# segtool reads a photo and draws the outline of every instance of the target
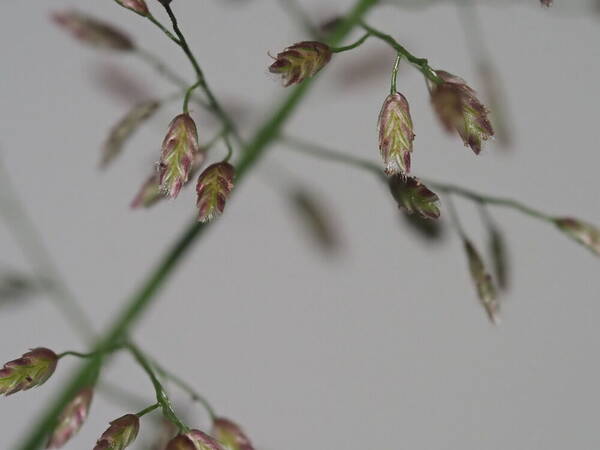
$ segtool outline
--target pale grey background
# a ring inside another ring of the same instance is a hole
[[[242,423],[259,448],[270,450],[394,448],[415,450],[598,449],[598,414],[600,365],[598,361],[599,261],[549,226],[508,210],[497,210],[496,216],[509,236],[514,273],[512,288],[505,298],[502,327],[492,328],[476,300],[459,242],[451,232],[442,246],[426,246],[404,227],[385,188],[368,174],[303,157],[274,145],[266,159],[279,163],[322,194],[336,220],[346,247],[338,258],[323,258],[306,239],[282,197],[264,178],[276,166],[266,164],[247,179],[217,224],[194,249],[135,332],[136,338],[165,364],[189,380],[225,414]],[[195,210],[192,190],[150,211],[131,212],[127,205],[157,154],[166,124],[179,106],[172,104],[139,133],[112,170],[101,174],[97,169],[99,147],[112,123],[125,113],[131,100],[115,98],[98,87],[97,74],[105,63],[132,70],[146,89],[161,95],[172,92],[171,87],[142,64],[128,56],[94,52],[75,43],[47,20],[50,11],[74,5],[126,27],[141,45],[163,55],[176,68],[191,77],[187,61],[154,28],[106,0],[3,1],[0,15],[1,99],[0,146],[19,191],[70,284],[102,330]],[[572,214],[600,224],[598,165],[598,100],[600,21],[591,1],[557,0],[555,9],[543,10],[536,1],[488,2],[480,10],[487,40],[506,88],[515,142],[512,152],[504,152],[494,143],[477,159],[456,140],[443,134],[431,112],[420,75],[404,66],[399,79],[400,89],[410,98],[416,129],[414,168],[418,174],[520,199],[550,212]],[[306,37],[274,1],[176,1],[183,25],[214,89],[222,97],[251,107],[244,129],[262,122],[270,104],[286,93],[267,72],[268,54]],[[336,58],[288,126],[289,131],[377,161],[375,119],[387,88],[391,55],[382,43],[373,40],[356,52]],[[368,20],[397,37],[416,53],[481,87],[468,54],[454,5],[446,3],[423,9],[378,8]],[[8,360],[40,344],[59,350],[84,348],[49,301],[42,297],[21,307],[0,310],[0,359]],[[0,449],[12,449],[76,362],[67,360],[43,388],[0,399]],[[86,426],[67,448],[89,449],[110,420],[127,411],[98,395]],[[125,356],[118,358],[104,376],[151,401],[153,390],[140,369]],[[370,52],[381,55],[380,69],[363,84],[339,85],[346,72]],[[1,262],[24,269],[28,267],[5,227],[0,227]],[[304,1],[315,17],[343,11],[352,1]],[[472,204],[458,203],[467,228],[480,243],[484,235]],[[202,140],[212,135],[215,125],[197,114]],[[197,426],[206,426],[206,417],[198,412]],[[151,434],[148,420],[142,436]]]

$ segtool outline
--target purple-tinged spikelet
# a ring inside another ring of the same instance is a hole
[[[175,198],[179,193],[184,184],[187,182],[194,162],[200,153],[198,141],[197,129],[195,123],[189,114],[184,113],[174,118],[170,125],[162,146],[161,158],[159,164],[160,186],[162,192],[168,197]]]
[[[84,43],[88,44],[95,47],[115,50],[128,51],[134,49],[134,45],[131,39],[123,32],[108,24],[77,11],[72,10],[70,11],[58,12],[53,14],[54,21],[72,34],[76,38]]]
[[[468,260],[470,272],[478,294],[479,299],[487,314],[491,322],[496,325],[499,323],[499,315],[500,305],[496,297],[496,291],[491,276],[486,269],[483,260],[475,247],[468,239],[464,239],[464,245]]]
[[[510,267],[507,247],[503,233],[494,225],[489,225],[489,239],[488,244],[492,262],[493,271],[497,286],[501,290],[507,290],[509,286],[510,271]]]
[[[432,191],[422,184],[420,180],[415,177],[406,177],[402,175],[395,175],[389,179],[389,184],[390,190],[399,207],[409,214],[416,214],[423,218],[430,219],[436,219],[440,217],[439,202],[439,197]]]
[[[411,159],[411,154],[413,147],[413,141],[415,136],[408,102],[402,94],[398,93],[388,95],[384,102],[378,120],[379,143],[380,153],[385,165],[385,172],[387,175],[406,174],[410,173]]]
[[[444,82],[437,84],[430,84],[431,98],[434,108],[441,122],[448,132],[456,131],[462,139],[465,145],[471,148],[476,155],[482,151],[482,143],[494,135],[494,131],[488,116],[488,110],[478,99],[475,92],[463,79],[444,71],[439,70],[435,73]]]
[[[234,186],[233,182],[235,175],[235,168],[230,164],[226,162],[220,162],[207,167],[199,176],[196,188],[197,194],[197,206],[199,210],[199,222],[209,222],[218,216],[223,213],[228,197]]]
[[[133,11],[142,16],[146,17],[150,15],[150,13],[145,0],[114,0],[119,4],[125,8],[129,9]]]
[[[155,100],[149,100],[138,104],[131,109],[111,130],[108,138],[103,147],[100,166],[104,168],[116,157],[121,153],[124,144],[127,140],[137,129],[140,125],[153,116],[160,106],[160,102]]]
[[[142,208],[149,208],[155,204],[164,197],[160,187],[160,174],[157,172],[153,172],[144,182],[130,205],[132,209]]]
[[[328,207],[322,203],[321,198],[308,191],[301,188],[298,188],[291,193],[291,201],[296,213],[312,239],[318,246],[322,250],[327,253],[332,253],[339,250],[341,244],[338,231],[332,218]]]
[[[600,256],[600,228],[588,223],[569,217],[555,219],[555,224],[570,237],[587,248],[595,254]]]
[[[313,76],[318,72],[330,61],[332,54],[330,47],[320,42],[314,41],[303,41],[286,48],[283,52],[278,53],[274,63],[269,68],[269,72],[281,75],[285,87],[300,83],[305,79]]]
[[[199,430],[191,430],[190,432],[177,436],[170,441],[165,450],[225,450],[221,446],[215,439]]]
[[[137,415],[133,414],[128,414],[110,422],[109,428],[105,431],[97,442],[93,450],[123,450],[136,440],[136,438],[139,431],[139,419]]]
[[[20,358],[6,363],[0,371],[0,394],[10,395],[20,391],[24,391],[43,384],[47,381],[54,372],[58,361],[58,357],[53,351],[46,348],[35,348],[24,354]]]
[[[61,448],[80,430],[87,417],[93,396],[93,389],[88,387],[81,390],[65,408],[59,417],[57,425],[48,442],[47,448]]]
[[[218,417],[213,422],[212,435],[228,450],[255,450],[251,442],[239,425],[225,418]]]
[[[160,187],[160,175],[158,171],[154,170],[150,176],[143,183],[131,204],[131,208],[149,208],[161,200],[166,198]],[[201,152],[195,155],[194,161],[187,181],[184,185],[184,187],[188,185],[195,176],[204,163],[206,155],[202,150]]]
[[[186,435],[178,435],[169,441],[165,450],[197,450],[197,448],[193,441]]]
[[[25,391],[33,387],[42,385],[51,377],[55,370],[58,358],[52,350],[40,347],[29,351],[19,358],[12,361],[7,362],[0,371],[0,394],[10,395],[20,391]]]

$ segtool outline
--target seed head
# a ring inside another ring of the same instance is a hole
[[[330,47],[320,42],[314,41],[303,41],[286,48],[283,52],[278,53],[274,63],[269,68],[269,72],[277,74],[281,74],[284,86],[287,87],[291,85],[300,83],[305,79],[313,76],[318,72],[330,61],[332,54]]]
[[[128,414],[110,422],[109,428],[105,431],[97,442],[94,450],[122,450],[129,446],[136,438],[139,431],[139,419],[137,415],[133,414]]]
[[[159,164],[160,187],[162,192],[168,197],[175,198],[179,193],[184,184],[188,181],[193,162],[200,154],[197,131],[195,123],[188,113],[184,113],[174,118],[170,125],[166,136],[163,142],[161,157]]]
[[[158,172],[153,172],[144,182],[130,205],[132,209],[141,208],[148,208],[154,205],[164,197],[160,187],[160,176]]]
[[[167,446],[165,450],[224,450],[218,442],[213,438],[199,430],[192,430],[185,434],[179,435],[172,439]]]
[[[22,357],[6,363],[0,371],[0,394],[10,395],[19,391],[24,391],[43,384],[55,371],[58,359],[57,355],[51,350],[44,348],[36,348],[22,355]]]
[[[149,100],[138,104],[131,109],[111,130],[108,138],[102,150],[101,167],[106,167],[116,157],[122,152],[123,146],[129,137],[137,130],[140,125],[153,116],[160,106],[160,102],[153,100]]]
[[[548,7],[552,6],[553,2],[553,0],[540,0],[543,7],[544,6]]]
[[[488,230],[489,236],[488,240],[489,251],[491,255],[493,271],[497,285],[500,290],[507,290],[509,285],[510,266],[506,242],[504,235],[496,225],[490,225]]]
[[[449,132],[456,131],[462,139],[465,145],[471,148],[475,154],[480,154],[482,147],[482,143],[494,135],[494,131],[488,116],[488,110],[478,99],[474,90],[466,84],[464,80],[447,72],[438,70],[436,74],[444,82],[437,84],[430,84],[431,98],[435,110],[441,122]]]
[[[131,208],[149,208],[166,197],[160,187],[160,175],[158,171],[154,170],[144,182],[133,200],[131,204]],[[187,181],[184,185],[184,187],[188,185],[198,172],[205,160],[205,153],[201,152],[195,155],[194,161]]]
[[[439,204],[439,198],[434,192],[430,190],[415,177],[406,177],[402,175],[395,175],[389,179],[389,186],[392,194],[398,204],[399,208],[405,211],[409,214],[416,214],[422,218],[431,219],[436,219],[440,217]]]
[[[114,0],[119,4],[124,7],[133,11],[142,16],[149,17],[150,13],[145,0]]]
[[[566,217],[555,219],[555,224],[571,238],[583,245],[595,254],[600,256],[600,228],[574,218]]]
[[[47,448],[61,448],[78,432],[85,421],[86,420],[93,395],[93,389],[88,387],[79,392],[65,408],[59,417],[57,425],[47,444]]]
[[[384,102],[380,113],[378,122],[379,140],[379,147],[385,166],[385,171],[387,175],[406,174],[410,173],[411,157],[414,137],[413,126],[408,103],[405,97],[399,93],[395,93],[389,95]]]
[[[500,305],[496,297],[496,291],[491,276],[486,269],[483,260],[474,246],[468,239],[464,239],[464,245],[468,260],[470,272],[478,294],[481,303],[485,309],[491,322],[494,324],[499,324],[499,313]]]
[[[87,15],[72,10],[70,11],[58,12],[53,14],[54,21],[68,31],[76,38],[84,43],[95,47],[123,51],[128,51],[133,50],[135,46],[130,38],[123,32],[117,29],[111,25]]]
[[[212,435],[228,450],[254,450],[254,448],[250,441],[241,428],[235,423],[225,418],[216,418],[213,423]]]
[[[341,244],[338,232],[329,210],[321,201],[321,197],[301,188],[296,188],[291,194],[291,201],[295,211],[310,235],[321,250],[327,253],[332,253],[338,250]]]
[[[233,182],[235,175],[235,168],[227,162],[220,162],[207,167],[199,176],[196,189],[197,191],[197,206],[199,210],[199,222],[209,222],[221,214],[224,210],[228,198],[234,186]]]

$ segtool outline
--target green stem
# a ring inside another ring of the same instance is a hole
[[[147,64],[152,67],[161,75],[171,82],[173,84],[185,90],[189,87],[189,83],[175,72],[172,71],[159,57],[148,51],[142,48],[137,48],[134,54]]]
[[[98,354],[98,352],[93,352],[85,353],[73,351],[66,351],[57,355],[59,360],[67,356],[74,356],[80,358],[87,358],[96,357]],[[117,344],[103,351],[104,354],[111,353],[123,348],[123,345]]]
[[[96,352],[90,353],[83,353],[72,351],[67,351],[57,355],[57,356],[59,360],[66,356],[74,356],[80,358],[87,358],[91,357],[96,356]]]
[[[172,382],[181,389],[185,392],[190,395],[191,399],[201,404],[205,409],[213,421],[217,416],[215,410],[205,397],[196,392],[193,387],[175,374],[168,371],[165,368],[154,362],[154,366],[159,374]]]
[[[469,199],[478,203],[499,206],[508,207],[519,211],[531,217],[552,223],[554,223],[554,217],[538,210],[530,207],[516,200],[480,194],[471,190],[455,185],[424,180],[430,187],[439,191],[458,195]]]
[[[279,140],[290,148],[290,149],[322,159],[345,164],[372,172],[379,176],[384,176],[383,172],[379,165],[375,163],[362,158],[351,156],[337,150],[330,149],[317,144],[312,143],[299,138],[286,135],[282,135]]]
[[[121,340],[136,323],[152,302],[168,278],[190,249],[193,244],[207,227],[195,219],[176,240],[163,259],[159,261],[140,288],[125,304],[110,327],[102,336],[96,347],[101,349]],[[257,131],[242,155],[237,165],[237,186],[280,133],[283,126],[308,90],[314,79],[310,79],[294,89],[284,102],[280,105]],[[83,386],[92,371],[101,366],[101,357],[96,357],[89,360],[77,371],[57,398],[43,413],[38,423],[28,428],[26,437],[18,447],[18,450],[38,450],[44,443],[46,436],[52,429],[59,414],[79,388]],[[331,35],[330,44],[334,45],[340,42],[370,8],[376,4],[378,0],[358,0],[352,10]]]
[[[149,17],[148,15],[148,21],[149,20],[161,30],[163,31],[168,38],[178,45],[181,45],[181,41],[170,32],[162,23],[157,20],[154,16],[150,15]]]
[[[393,67],[391,78],[391,83],[390,94],[394,95],[397,91],[397,78],[399,67],[399,66],[402,56],[400,53],[398,53]]]
[[[478,203],[491,205],[508,207],[519,211],[531,217],[552,223],[554,223],[554,217],[535,209],[525,205],[518,201],[511,199],[480,194],[476,192],[456,185],[422,179],[428,186],[434,189],[445,193],[454,194],[467,198]],[[291,148],[321,159],[350,165],[361,169],[365,169],[376,174],[383,179],[387,179],[383,174],[380,168],[376,163],[360,158],[348,155],[339,151],[323,147],[317,144],[311,143],[295,137],[283,136],[280,140]]]
[[[228,133],[226,131],[223,135],[223,139],[225,143],[227,150],[227,154],[223,161],[228,162],[232,156],[233,154],[233,148],[229,139]]]
[[[174,72],[159,58],[155,55],[143,49],[137,48],[134,54],[137,56],[147,64],[154,68],[157,72],[174,85],[179,87],[186,92],[190,84],[184,79]],[[193,101],[209,111],[211,109],[209,104],[198,96],[193,96]]]
[[[393,48],[421,71],[426,78],[437,84],[441,83],[442,81],[437,75],[435,71],[429,66],[427,59],[417,57],[408,51],[405,47],[400,44],[391,36],[381,32],[371,27],[362,21],[361,25],[367,32],[389,44]]]
[[[189,432],[189,428],[179,419],[174,411],[167,393],[155,373],[152,364],[138,347],[131,343],[130,342],[127,346],[137,361],[142,367],[150,378],[155,390],[157,401],[160,404],[164,417],[176,425],[181,433],[185,433]]]
[[[370,33],[367,33],[364,35],[359,39],[355,42],[346,46],[338,47],[331,48],[332,53],[339,53],[351,50],[358,47],[364,43],[371,35]]]
[[[447,201],[446,203],[451,221],[458,234],[461,238],[464,241],[468,240],[466,233],[463,227],[453,201],[450,194],[446,196]]]
[[[128,409],[141,408],[147,403],[146,399],[131,392],[131,390],[121,386],[122,383],[111,383],[104,381],[100,381],[97,386],[97,390],[106,397],[116,404],[121,405],[121,407]]]
[[[189,102],[192,94],[195,89],[200,85],[200,80],[193,85],[187,89],[184,99],[183,108],[184,113],[188,114],[189,112]]]
[[[161,406],[158,402],[154,404],[134,414],[139,418],[140,418],[149,413],[155,410]]]
[[[179,45],[186,55],[193,67],[197,77],[198,84],[204,92],[209,102],[210,107],[214,110],[215,114],[220,118],[223,124],[227,127],[228,131],[232,133],[237,140],[241,142],[241,139],[233,121],[223,109],[207,83],[204,73],[189,46],[186,39],[179,26],[177,18],[168,3],[162,3],[172,23],[173,29],[179,40]]]

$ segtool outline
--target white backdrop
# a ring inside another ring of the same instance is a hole
[[[592,449],[600,445],[597,429],[599,363],[597,318],[600,313],[598,269],[600,261],[549,226],[509,210],[493,210],[508,238],[513,271],[511,289],[504,299],[502,326],[493,329],[476,300],[459,240],[450,232],[441,246],[426,245],[405,228],[386,189],[366,173],[305,157],[274,145],[261,167],[241,186],[224,215],[194,249],[133,333],[146,349],[192,383],[214,403],[218,411],[242,423],[259,448],[269,450],[394,448],[403,449]],[[4,1],[0,21],[0,51],[2,56],[0,142],[3,158],[22,197],[71,286],[102,330],[194,212],[193,190],[149,211],[129,211],[129,202],[157,155],[167,122],[180,106],[171,104],[137,135],[113,169],[98,172],[99,148],[110,126],[126,111],[131,99],[114,97],[98,86],[107,66],[132,71],[144,89],[161,96],[172,88],[140,62],[127,56],[94,52],[75,43],[48,21],[50,11],[73,5],[125,27],[141,45],[159,54],[191,79],[187,60],[151,26],[107,0]],[[508,153],[493,143],[476,158],[456,138],[445,136],[433,117],[420,74],[404,66],[398,86],[410,99],[417,134],[413,164],[415,173],[522,200],[551,213],[572,214],[600,224],[598,201],[598,100],[600,17],[586,1],[556,0],[556,8],[544,10],[533,0],[480,8],[488,46],[505,86],[515,145]],[[246,108],[245,131],[264,120],[271,104],[286,93],[267,71],[268,54],[306,37],[274,1],[175,1],[174,6],[215,91],[227,102]],[[373,40],[354,52],[336,58],[288,126],[287,131],[377,161],[375,121],[388,87],[391,56],[383,44]],[[455,6],[447,3],[422,9],[378,8],[368,20],[393,35],[419,55],[481,87],[465,45]],[[11,359],[40,344],[59,350],[84,348],[49,301],[42,296],[18,307],[2,307],[0,315],[0,360]],[[340,229],[344,246],[337,258],[324,258],[309,242],[283,198],[266,179],[273,168],[282,166],[322,195]],[[0,399],[0,449],[12,449],[76,364],[67,360],[43,388]],[[110,420],[129,411],[98,395],[86,426],[67,448],[90,448]],[[103,376],[152,402],[153,389],[139,368],[125,355],[116,359]],[[27,264],[5,227],[0,227],[0,262],[25,269]],[[467,229],[479,243],[485,237],[472,204],[457,202]],[[343,11],[352,1],[303,1],[314,17]],[[371,58],[371,74],[363,82],[346,80],[364,58]],[[203,141],[212,135],[216,125],[195,112]],[[206,426],[206,418],[181,397],[183,407],[198,426]],[[144,420],[139,445],[152,433]]]

